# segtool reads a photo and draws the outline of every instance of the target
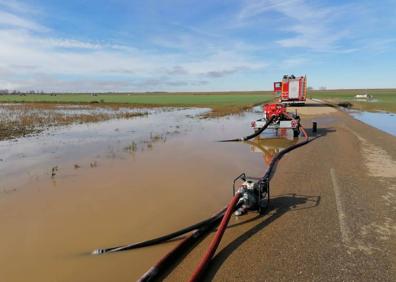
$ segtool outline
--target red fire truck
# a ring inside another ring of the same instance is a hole
[[[284,75],[282,81],[278,82],[274,82],[274,93],[279,97],[279,101],[283,104],[290,105],[305,105],[306,98],[307,92],[307,80],[306,76],[295,77],[294,75]]]

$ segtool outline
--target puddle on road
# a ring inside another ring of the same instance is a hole
[[[17,141],[0,141],[0,221],[2,225],[0,239],[0,281],[7,281],[42,281],[130,281],[137,278],[171,248],[176,242],[115,254],[100,256],[87,255],[94,249],[139,241],[165,234],[208,217],[225,205],[231,196],[232,180],[242,172],[252,176],[262,176],[274,154],[295,142],[290,135],[277,139],[272,131],[252,142],[238,143],[219,143],[213,141],[243,136],[251,133],[250,121],[257,118],[258,113],[252,113],[216,119],[206,119],[190,118],[206,111],[201,109],[175,109],[164,111],[155,111],[147,117],[141,117],[131,120],[113,120],[92,124],[85,124],[53,129],[35,137],[22,138]],[[56,167],[55,176],[51,177],[51,167]]]
[[[352,110],[348,112],[355,118],[381,130],[393,135],[394,136],[396,136],[396,114],[392,113],[384,112],[374,112],[356,111],[352,111]]]

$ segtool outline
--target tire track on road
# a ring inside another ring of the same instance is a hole
[[[342,240],[345,246],[350,247],[351,243],[351,238],[350,234],[351,234],[350,230],[346,222],[346,217],[344,209],[342,205],[341,198],[340,188],[338,184],[334,168],[330,168],[330,174],[334,192],[335,196],[337,212],[339,221],[339,224],[341,235]]]

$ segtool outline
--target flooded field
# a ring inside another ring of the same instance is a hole
[[[177,242],[115,254],[93,256],[89,253],[98,248],[119,245],[147,239],[170,232],[208,217],[225,205],[231,196],[232,180],[242,172],[252,176],[262,176],[273,155],[296,141],[290,135],[276,140],[273,132],[269,132],[260,139],[242,143],[219,143],[215,140],[244,136],[251,133],[250,122],[261,114],[251,112],[217,119],[202,119],[198,117],[207,109],[138,109],[147,114],[129,119],[120,118],[104,121],[48,128],[37,135],[11,140],[0,141],[0,281],[99,281],[133,281],[143,273]]]
[[[119,106],[115,105],[99,106],[87,104],[88,105],[63,104],[38,104],[8,103],[0,104],[0,140],[10,139],[29,135],[37,133],[54,126],[61,126],[79,123],[96,122],[113,119],[122,118],[126,119],[149,114],[148,112],[141,109]]]

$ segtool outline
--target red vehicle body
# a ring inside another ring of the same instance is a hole
[[[307,80],[306,76],[295,77],[294,75],[289,76],[285,74],[281,82],[274,82],[274,93],[279,96],[279,102],[288,105],[292,104],[295,105],[304,105],[306,100],[307,90]]]

